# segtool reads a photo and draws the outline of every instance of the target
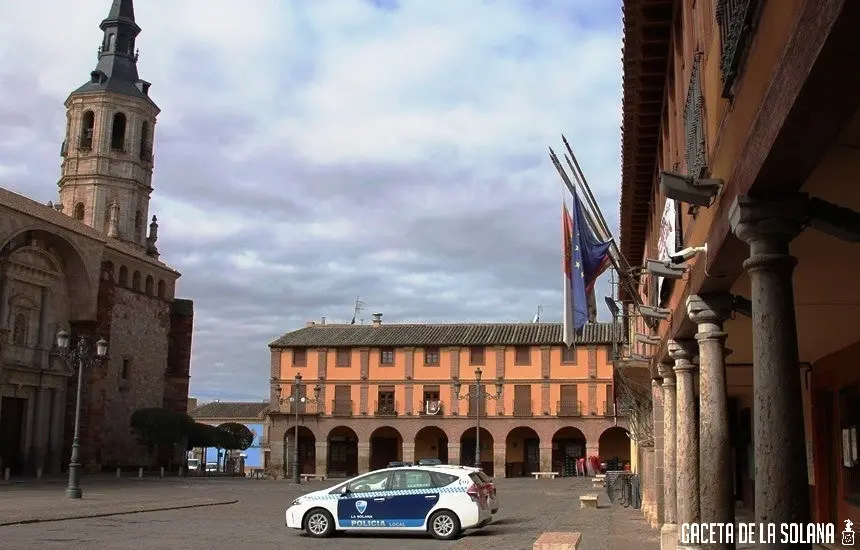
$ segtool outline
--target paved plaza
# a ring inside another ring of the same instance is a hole
[[[284,527],[283,511],[298,494],[335,485],[331,482],[312,482],[298,487],[283,481],[236,479],[121,479],[84,479],[85,498],[80,501],[64,500],[64,481],[0,485],[0,522],[25,521],[30,523],[0,526],[0,540],[5,550],[32,548],[53,549],[85,548],[89,550],[206,549],[252,545],[256,549],[322,549],[324,545],[353,550],[378,549],[381,544],[394,544],[406,550],[440,549],[459,550],[484,549],[531,550],[534,539],[545,531],[577,531],[582,533],[581,550],[654,550],[659,547],[658,534],[645,523],[639,510],[610,505],[605,492],[600,493],[600,509],[580,509],[578,495],[593,491],[590,479],[570,478],[553,480],[503,479],[497,482],[502,507],[493,524],[482,530],[467,532],[459,540],[447,542],[420,536],[368,535],[339,535],[333,539],[313,539]],[[79,519],[60,519],[76,515],[101,516]],[[146,512],[157,507],[174,509]]]

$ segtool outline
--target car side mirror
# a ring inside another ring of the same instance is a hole
[[[345,485],[341,488],[340,492],[343,496],[344,495],[350,492],[348,486],[349,485]]]

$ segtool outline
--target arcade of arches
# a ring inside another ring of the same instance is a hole
[[[476,427],[448,431],[437,425],[421,426],[413,435],[390,425],[378,426],[362,438],[350,426],[338,425],[330,428],[302,425],[298,428],[299,473],[324,475],[328,477],[349,477],[388,466],[392,462],[416,462],[421,459],[438,459],[445,464],[475,465]],[[492,430],[482,427],[477,440],[481,450],[481,465],[488,474],[495,477],[512,477],[527,476],[539,471],[554,471],[562,475],[573,475],[575,459],[594,456],[619,468],[630,462],[630,441],[627,430],[620,426],[611,426],[592,433],[590,442],[581,429],[571,425],[561,427],[552,432],[538,433],[534,428],[524,425],[505,430]],[[271,472],[282,468],[285,476],[292,475],[295,426],[286,430],[281,445],[273,445],[267,460],[267,467]]]

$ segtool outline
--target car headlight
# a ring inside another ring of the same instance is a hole
[[[303,497],[299,497],[292,502],[292,506],[296,506],[300,505],[304,502],[304,498]]]

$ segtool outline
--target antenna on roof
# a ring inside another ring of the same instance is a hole
[[[539,305],[537,309],[537,312],[533,320],[533,323],[539,323],[543,309],[543,305]]]
[[[357,297],[354,306],[354,311],[351,322],[350,324],[354,325],[356,323],[356,319],[359,313],[365,309],[365,303],[359,299],[361,297]],[[363,324],[363,319],[362,322]]]

